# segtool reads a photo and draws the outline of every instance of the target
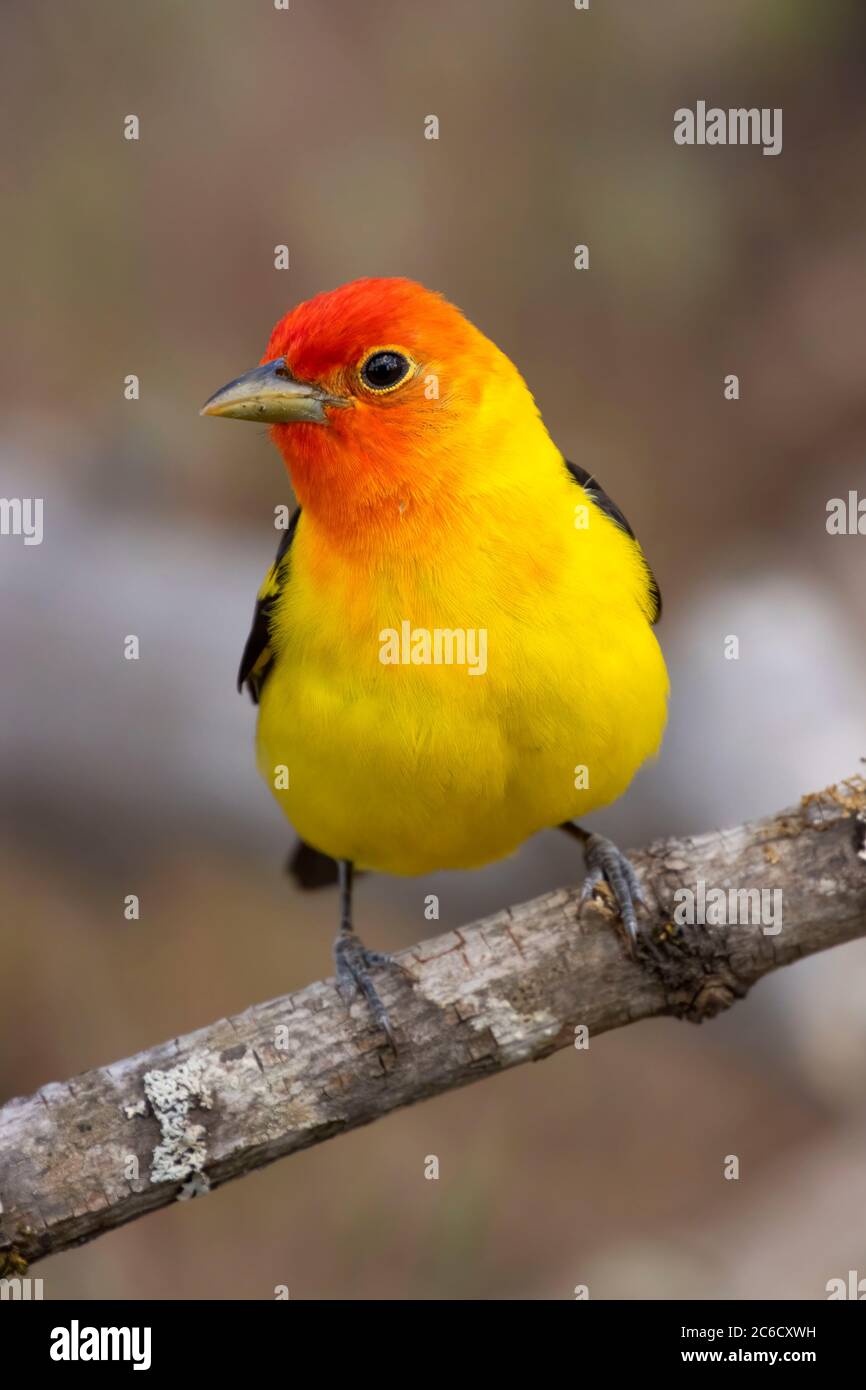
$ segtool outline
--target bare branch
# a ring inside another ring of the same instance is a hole
[[[137,1217],[421,1100],[573,1044],[580,1024],[593,1035],[654,1015],[671,1014],[699,1021],[728,1006],[764,974],[806,955],[866,934],[866,787],[859,777],[784,813],[728,832],[660,841],[632,856],[650,904],[645,939],[633,957],[603,895],[578,917],[577,892],[563,889],[412,947],[397,958],[405,971],[385,971],[377,981],[401,1042],[396,1058],[359,1000],[347,1005],[329,979],[130,1058],[9,1102],[0,1112],[0,1274],[94,1237]],[[782,890],[782,929],[750,921],[726,925],[672,926],[675,891],[701,882],[709,888]]]

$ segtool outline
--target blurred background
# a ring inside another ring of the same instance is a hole
[[[233,688],[257,586],[274,550],[273,508],[292,496],[266,431],[198,419],[204,398],[259,359],[273,322],[293,303],[359,275],[411,275],[451,298],[519,364],[562,450],[598,475],[640,534],[666,599],[660,635],[672,673],[671,725],[661,758],[595,826],[632,845],[664,833],[695,832],[769,812],[858,769],[865,751],[864,537],[827,535],[826,501],[866,487],[866,10],[854,0],[609,0],[577,13],[571,0],[293,0],[287,13],[265,0],[78,0],[61,7],[6,0],[2,14],[3,312],[0,493],[44,499],[44,543],[2,537],[2,931],[0,1091],[3,1100],[116,1059],[329,973],[334,894],[299,897],[281,871],[291,837],[253,764],[254,710]],[[824,1297],[826,1280],[866,1266],[866,941],[782,971],[712,1025],[646,1022],[389,1118],[39,1265],[47,1297],[268,1298],[284,1283],[294,1298],[568,1298],[580,1282],[596,1297]],[[551,833],[487,872],[405,881],[361,880],[357,914],[370,945],[394,949],[431,934],[423,896],[440,894],[442,930],[582,875],[573,844]],[[697,103],[784,108],[784,149],[675,147],[673,111]],[[725,1154],[740,1155],[741,1181],[722,1179]],[[723,399],[725,374],[740,375],[741,400]],[[124,920],[125,894],[140,895],[141,920]],[[590,270],[573,269],[575,244],[590,246]],[[140,637],[140,661],[123,660],[125,635]],[[440,1181],[424,1181],[426,1154],[440,1156]],[[122,138],[126,115],[140,117],[140,140]],[[140,376],[140,400],[123,399],[127,374]],[[723,659],[726,635],[740,637],[740,660]],[[278,243],[290,247],[290,270],[273,269]],[[424,139],[426,115],[439,116],[440,140]]]

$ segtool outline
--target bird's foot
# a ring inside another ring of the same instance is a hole
[[[623,924],[632,943],[636,942],[638,933],[637,907],[646,908],[645,900],[634,868],[629,860],[609,838],[595,834],[590,834],[584,845],[587,871],[580,895],[579,908],[580,910],[599,884],[606,883],[614,898]]]
[[[397,1050],[396,1040],[389,1016],[370,975],[371,970],[397,964],[390,955],[368,949],[354,931],[344,929],[336,939],[334,950],[338,987],[345,998],[359,991],[365,998],[375,1022],[385,1033],[395,1054]]]

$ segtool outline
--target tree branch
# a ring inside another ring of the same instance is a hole
[[[804,799],[799,808],[727,832],[659,841],[632,856],[650,905],[644,939],[632,955],[603,893],[579,915],[577,892],[563,889],[415,946],[397,957],[404,971],[384,971],[377,980],[401,1044],[396,1057],[358,999],[348,1009],[331,978],[127,1059],[7,1103],[0,1113],[0,1274],[89,1239],[182,1197],[190,1196],[405,1106],[575,1043],[575,1029],[584,1024],[591,1036],[653,1015],[672,1014],[698,1022],[732,1003],[766,972],[866,933],[866,785],[860,777]],[[776,934],[764,924],[672,926],[678,888],[782,890],[782,926]]]

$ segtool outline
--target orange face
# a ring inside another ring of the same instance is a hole
[[[294,308],[275,326],[259,368],[215,394],[205,412],[271,423],[273,439],[285,460],[301,505],[334,522],[351,525],[379,510],[394,515],[393,507],[455,481],[466,465],[467,425],[477,413],[491,382],[516,372],[501,352],[442,297],[406,279],[363,279],[320,295]]]

